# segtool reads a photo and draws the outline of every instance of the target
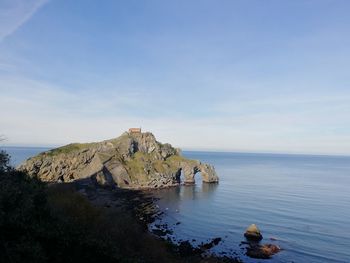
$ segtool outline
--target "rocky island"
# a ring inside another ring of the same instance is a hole
[[[27,160],[16,169],[26,172],[32,177],[38,177],[41,181],[54,183],[61,182],[72,182],[86,179],[90,179],[102,186],[110,185],[130,189],[143,189],[169,187],[179,185],[182,175],[184,184],[191,184],[195,183],[195,175],[200,172],[204,183],[218,183],[218,177],[213,166],[194,160],[187,159],[181,155],[181,151],[167,143],[163,144],[157,141],[154,135],[149,132],[142,133],[141,130],[130,129],[129,131],[116,138],[100,142],[88,143],[75,143],[71,144],[44,152]]]

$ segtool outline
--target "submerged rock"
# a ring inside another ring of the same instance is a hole
[[[189,241],[181,241],[177,247],[178,252],[182,257],[185,256],[189,256],[197,254],[200,254],[202,251],[200,249],[196,248],[193,247]]]
[[[259,241],[263,238],[261,233],[257,226],[255,224],[251,224],[246,230],[246,231],[244,235],[248,240]]]
[[[205,250],[211,249],[213,247],[219,244],[222,240],[222,238],[218,237],[217,238],[213,238],[210,242],[206,243],[203,243],[200,245],[200,249]]]
[[[212,183],[218,182],[218,177],[213,166],[202,163],[196,160],[191,160],[183,157],[180,150],[173,147],[169,144],[163,144],[157,141],[153,134],[148,132],[142,133],[126,133],[117,138],[95,143],[86,143],[82,144],[78,143],[71,144],[42,153],[27,160],[16,169],[27,172],[30,176],[39,178],[42,181],[55,183],[60,182],[69,182],[80,181],[84,179],[92,179],[95,183],[105,186],[111,186],[115,185],[121,188],[137,189],[144,188],[158,188],[178,185],[180,182],[180,178],[182,171],[184,176],[184,181],[188,183],[194,183],[194,178],[196,173],[200,172],[203,178],[203,182]]]
[[[263,259],[267,259],[271,258],[271,256],[281,251],[281,249],[279,246],[272,244],[264,244],[262,245],[254,245],[247,248],[247,256],[254,258]]]

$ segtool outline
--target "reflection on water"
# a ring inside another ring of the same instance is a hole
[[[209,199],[212,194],[213,195],[219,184],[213,184],[205,183],[200,181],[193,185],[182,185],[175,187],[163,189],[158,190],[154,191],[154,195],[159,198],[160,198],[159,205],[162,206],[168,210],[171,208],[177,210],[181,209],[181,203],[186,201],[199,199],[202,200]]]
[[[218,185],[218,184],[203,183],[202,186],[202,191],[205,195],[209,196],[210,195],[217,189]]]
[[[175,194],[179,196],[178,197],[174,197],[175,199],[180,200],[190,200],[188,199],[194,200],[198,198],[204,199],[209,197],[216,190],[217,186],[217,184],[199,183],[194,184],[196,185],[184,185],[177,187],[176,188]]]

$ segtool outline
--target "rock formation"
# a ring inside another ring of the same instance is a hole
[[[71,182],[83,179],[91,178],[101,185],[115,185],[121,188],[129,188],[133,189],[144,188],[155,188],[173,186],[180,184],[180,177],[183,172],[185,183],[195,183],[195,173],[201,172],[204,183],[214,183],[218,182],[218,177],[213,166],[199,162],[201,161],[187,159],[182,156],[179,149],[175,149],[169,144],[163,144],[157,141],[152,133],[126,133],[117,138],[100,142],[83,144],[74,143],[42,153],[34,157],[30,158],[18,167],[19,170],[26,171],[31,177],[37,177],[43,181],[50,182]]]
[[[249,240],[254,240],[259,241],[263,238],[261,233],[257,226],[255,224],[251,224],[246,230],[245,234],[243,235]]]
[[[252,258],[263,259],[268,259],[272,257],[275,254],[279,253],[281,250],[282,249],[278,246],[273,244],[265,244],[261,245],[257,244],[254,244],[247,248],[247,256],[248,256]]]
[[[260,244],[260,242],[263,238],[262,234],[258,228],[255,224],[251,224],[246,230],[245,234],[244,235],[248,241],[248,245],[246,255],[252,258],[264,259],[268,259],[275,254],[281,251],[281,249],[278,245],[272,244]]]

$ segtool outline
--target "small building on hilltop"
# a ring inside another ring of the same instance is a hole
[[[130,134],[141,133],[141,128],[129,128],[129,132]]]

